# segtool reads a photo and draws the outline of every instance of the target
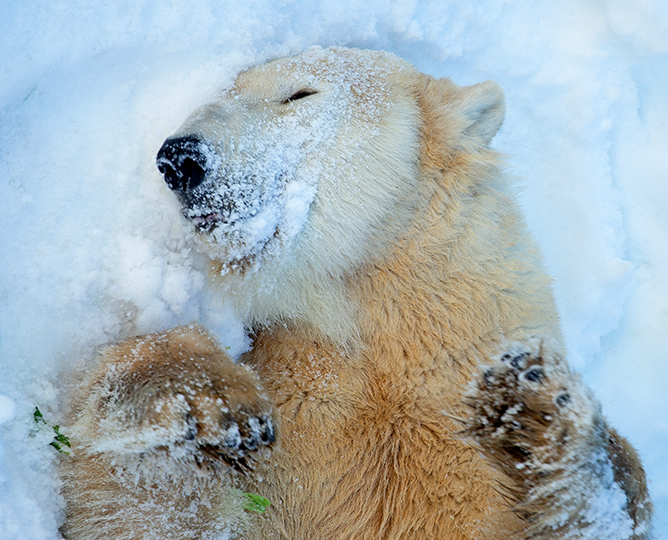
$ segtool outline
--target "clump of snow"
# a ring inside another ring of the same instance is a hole
[[[63,513],[55,464],[60,457],[46,441],[31,435],[33,408],[38,405],[51,425],[62,421],[63,399],[97,348],[134,333],[160,330],[199,320],[237,355],[249,344],[233,312],[210,290],[208,262],[195,251],[178,204],[155,169],[154,158],[164,139],[176,130],[194,108],[217,97],[242,68],[315,45],[347,45],[390,50],[435,76],[450,76],[461,85],[494,78],[507,92],[507,119],[493,145],[508,154],[511,171],[524,179],[521,202],[553,276],[571,361],[602,400],[605,414],[637,446],[646,465],[655,502],[657,532],[668,537],[668,375],[666,325],[668,309],[668,187],[668,127],[668,4],[659,0],[623,0],[514,3],[496,0],[426,2],[369,0],[276,3],[266,0],[244,3],[176,0],[168,5],[154,0],[50,3],[28,0],[0,6],[0,206],[0,261],[0,392],[5,398],[0,404],[0,536],[16,540],[56,540]],[[299,182],[289,189],[285,206],[296,216],[290,234],[296,234],[312,193]]]
[[[16,407],[14,401],[8,397],[0,394],[0,424],[13,420],[15,416],[15,411]]]

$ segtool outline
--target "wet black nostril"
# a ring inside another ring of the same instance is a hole
[[[203,150],[203,143],[197,137],[187,136],[167,139],[159,151],[157,157],[157,166],[169,187],[173,190],[185,193],[194,189],[203,181],[207,170],[207,160]]]

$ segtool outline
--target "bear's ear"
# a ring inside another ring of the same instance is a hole
[[[503,90],[493,81],[487,81],[482,83],[462,88],[462,102],[466,123],[462,133],[478,143],[487,146],[502,125],[505,115],[505,100]]]

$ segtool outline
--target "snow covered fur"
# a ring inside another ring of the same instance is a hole
[[[247,539],[463,539],[650,538],[650,506],[642,467],[633,449],[604,422],[599,405],[562,359],[559,325],[549,282],[502,173],[498,155],[487,146],[505,118],[503,92],[492,81],[465,88],[420,73],[405,62],[385,52],[312,48],[297,57],[277,60],[244,72],[220,99],[196,111],[159,151],[158,166],[179,200],[204,252],[214,261],[216,287],[233,301],[253,336],[253,348],[235,365],[201,328],[194,326],[128,340],[104,351],[77,410],[73,430],[74,458],[66,460],[67,539],[212,539],[228,534]],[[265,514],[243,511],[243,492],[262,495],[272,502]]]

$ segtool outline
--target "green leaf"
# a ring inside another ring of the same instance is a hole
[[[67,451],[62,447],[71,447],[71,444],[67,436],[61,433],[59,424],[52,427],[55,434],[53,440],[49,444],[59,452],[68,455],[71,453]],[[37,406],[33,413],[33,419],[36,424],[41,424],[48,425],[41,412]],[[39,428],[37,428],[30,433],[33,434],[37,432]]]
[[[46,424],[46,422],[41,412],[37,406],[34,411],[33,416],[35,423],[41,423],[39,422]]]
[[[61,445],[55,440],[49,443],[53,448],[54,448],[60,453],[66,455],[70,455],[70,452],[67,451],[63,449]],[[69,446],[69,445],[70,444],[66,445]]]
[[[265,513],[267,507],[271,504],[269,500],[265,498],[260,495],[249,493],[242,493],[244,499],[243,509],[249,511],[260,513]]]
[[[54,440],[49,444],[61,453],[68,455],[70,453],[63,449],[62,446],[70,447],[71,449],[71,444],[67,436],[59,432],[60,426],[56,425],[53,428],[55,433]]]

